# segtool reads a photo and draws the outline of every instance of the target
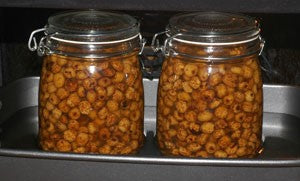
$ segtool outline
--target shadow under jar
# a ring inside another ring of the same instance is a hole
[[[210,12],[180,14],[171,18],[166,29],[167,38],[162,49],[166,56],[163,65],[159,83],[157,113],[157,136],[159,148],[164,155],[174,156],[197,157],[236,158],[250,158],[258,155],[262,149],[262,109],[263,101],[261,73],[258,58],[264,44],[259,35],[260,30],[257,22],[250,17],[237,14]]]
[[[37,49],[40,54],[44,55],[44,59],[41,74],[39,96],[39,144],[43,150],[63,152],[110,154],[135,154],[143,144],[144,137],[143,133],[144,101],[142,78],[138,56],[142,42],[139,30],[139,23],[129,15],[95,11],[80,11],[78,12],[68,12],[51,16],[45,28],[40,30],[45,32],[45,36],[41,40],[39,47],[31,48],[32,50]]]

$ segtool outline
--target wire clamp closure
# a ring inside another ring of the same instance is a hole
[[[48,53],[50,52],[49,48],[45,46],[45,43],[47,36],[43,36],[40,40],[38,44],[37,43],[35,36],[35,34],[39,33],[40,32],[44,32],[45,35],[45,32],[46,28],[40,28],[42,29],[38,29],[32,32],[29,39],[28,43],[28,47],[30,51],[37,51],[37,54],[40,56],[42,56],[46,54],[46,52]],[[33,45],[32,47],[32,43],[33,41]]]
[[[260,44],[260,48],[261,48],[259,53],[259,57],[261,55],[264,49],[265,44],[265,40],[260,36],[259,35]]]
[[[162,35],[167,33],[167,31],[163,31],[158,33],[157,33],[153,36],[151,44],[151,47],[154,52],[162,51],[163,50],[163,46],[160,46],[159,40],[157,38]]]
[[[35,37],[33,36],[36,34],[40,32],[44,32],[46,29],[47,28],[43,28],[35,30],[31,33],[31,34],[29,38],[28,45],[29,50],[31,51],[35,51],[39,48]],[[32,47],[32,43],[33,41],[33,45]]]
[[[141,49],[140,50],[139,55],[141,55],[142,54],[146,44],[146,39],[142,37],[141,33],[139,33],[139,40]]]

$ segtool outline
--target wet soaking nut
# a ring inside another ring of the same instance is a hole
[[[136,153],[143,143],[143,89],[138,60],[135,54],[122,56],[113,61],[107,60],[102,60],[98,63],[86,61],[83,59],[53,55],[45,56],[44,66],[49,66],[49,69],[44,68],[41,75],[40,104],[40,132],[39,137],[41,147],[45,150],[52,151],[83,153],[118,154],[131,154]],[[188,106],[183,103],[178,103],[178,109],[183,113]],[[169,131],[171,136],[176,136],[176,131],[174,132]],[[177,97],[177,92],[171,93]],[[171,111],[165,110],[166,115]],[[53,64],[54,60],[60,62]],[[169,102],[175,103],[170,98]],[[197,79],[194,84],[198,84]]]
[[[163,67],[159,85],[158,98],[158,125],[157,130],[158,144],[163,154],[170,155],[178,155],[192,157],[208,157],[225,158],[252,157],[256,155],[261,146],[262,98],[262,83],[253,75],[259,73],[259,67],[251,64],[257,64],[257,59],[254,57],[249,57],[242,61],[233,61],[229,64],[225,63],[214,64],[210,65],[210,73],[205,62],[191,62],[187,58],[171,57],[167,57]],[[244,63],[249,59],[254,60],[248,65]],[[120,127],[121,131],[127,130],[127,128]]]

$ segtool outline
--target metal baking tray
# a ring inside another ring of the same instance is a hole
[[[41,180],[45,181],[50,180],[126,180],[134,181],[139,180],[207,180],[241,180],[246,181],[254,180],[275,181],[279,180],[300,181],[300,87],[275,85],[264,85],[264,119],[263,126],[264,152],[256,159],[211,159],[166,157],[161,155],[156,146],[155,140],[156,104],[157,80],[144,80],[145,94],[145,125],[146,143],[137,156],[116,156],[46,152],[38,149],[36,140],[38,128],[37,107],[39,77],[29,77],[17,80],[4,88],[0,89],[0,144],[0,180],[18,180],[27,181]]]

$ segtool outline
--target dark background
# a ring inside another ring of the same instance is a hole
[[[44,0],[38,1],[29,1],[33,4],[23,4],[16,0],[7,2],[4,0],[0,5],[0,47],[1,45],[0,58],[1,66],[0,85],[5,85],[19,78],[28,76],[39,75],[42,59],[34,52],[29,51],[27,47],[27,43],[30,33],[34,30],[43,27],[47,22],[47,18],[52,14],[66,10],[82,8],[88,8],[88,5],[80,6],[80,2],[89,2],[87,1],[73,1],[73,4],[68,5],[69,1],[65,0],[56,2],[62,2],[61,6],[55,3],[53,5],[46,2],[53,2]],[[233,6],[232,12],[241,12],[255,17],[260,21],[262,29],[262,35],[266,41],[266,44],[261,61],[264,83],[300,85],[300,47],[299,43],[300,37],[300,20],[300,2],[286,0],[288,5],[284,4],[275,6],[271,1],[270,6],[265,7],[257,6],[256,8],[250,5],[247,7],[242,5],[237,7]],[[205,7],[196,9],[192,4],[186,4],[180,8],[180,4],[170,6],[169,10],[167,6],[164,2],[161,6],[154,6],[138,5],[133,2],[118,6],[114,4],[115,0],[110,4],[104,4],[102,8],[95,9],[116,10],[127,13],[141,20],[141,29],[142,35],[147,39],[148,45],[150,42],[154,33],[164,30],[169,18],[176,13],[194,10],[204,10]],[[207,10],[223,10],[228,12],[232,9],[225,3],[213,8]],[[100,6],[97,1],[93,1],[96,7]],[[236,2],[232,0],[227,3]],[[171,2],[177,2],[176,0],[172,0]],[[188,1],[193,3],[193,0]],[[295,7],[292,6],[295,2]],[[211,4],[206,5],[211,7]],[[265,3],[268,1],[261,1]]]

